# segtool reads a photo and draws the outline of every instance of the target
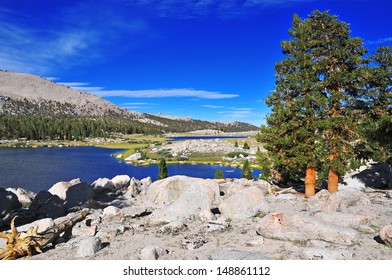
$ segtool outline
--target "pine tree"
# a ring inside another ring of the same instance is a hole
[[[218,170],[216,170],[214,177],[216,179],[226,179],[223,172],[222,168]]]
[[[243,149],[250,149],[250,148],[247,142],[245,142],[243,146]]]
[[[250,161],[246,160],[243,162],[242,171],[242,178],[245,178],[251,180],[252,178],[252,170],[249,164],[249,162]]]
[[[381,46],[372,54],[371,61],[374,66],[369,69],[369,81],[366,90],[367,97],[365,106],[368,110],[362,126],[362,131],[367,141],[367,143],[371,148],[371,158],[377,161],[387,161],[391,159],[392,155],[392,70],[392,46]]]
[[[159,161],[158,172],[158,178],[157,178],[158,180],[163,179],[168,177],[168,170],[166,162],[164,158],[161,158],[160,163]]]
[[[392,113],[392,52],[392,46],[381,46],[372,54],[371,60],[376,66],[372,68],[371,85],[370,102],[371,116],[376,119],[386,116],[390,116]]]
[[[328,191],[333,192],[338,191],[338,183],[339,175],[344,174],[347,170],[348,163],[353,159],[355,155],[352,142],[359,138],[357,114],[358,115],[357,107],[358,99],[361,98],[361,90],[366,82],[360,78],[363,74],[363,67],[366,63],[362,56],[368,51],[363,47],[363,41],[359,38],[351,38],[349,24],[339,21],[336,16],[332,16],[327,13],[316,12],[310,19],[313,19],[316,26],[314,30],[314,35],[318,41],[319,46],[313,48],[317,64],[319,64],[318,73],[322,91],[326,99],[323,105],[327,117],[323,121],[323,135],[322,142],[328,151],[328,156],[326,160],[326,165],[329,169],[328,182]]]
[[[350,38],[349,25],[338,20],[336,16],[332,16],[327,12],[321,12],[316,10],[306,19],[300,19],[297,15],[293,16],[292,29],[288,30],[292,39],[281,43],[283,54],[287,56],[275,65],[276,77],[276,88],[266,101],[267,105],[272,107],[272,112],[267,117],[267,125],[261,127],[257,140],[265,143],[264,147],[268,150],[275,169],[274,173],[281,176],[277,180],[299,179],[305,177],[305,193],[307,197],[314,195],[316,183],[317,170],[323,163],[329,170],[328,190],[337,192],[338,174],[344,171],[347,163],[353,157],[352,146],[348,143],[357,136],[355,121],[352,108],[361,86],[356,78],[359,74],[360,68],[364,63],[361,57],[366,51],[362,45],[362,40],[358,38]]]

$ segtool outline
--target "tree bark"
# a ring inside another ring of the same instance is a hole
[[[338,190],[338,180],[339,178],[337,173],[331,169],[329,170],[328,183],[328,190],[330,193],[337,192]]]
[[[330,193],[337,192],[338,190],[338,179],[339,179],[338,175],[334,170],[330,168],[329,170],[328,181],[328,190]],[[335,153],[330,155],[329,158],[331,161],[338,157],[338,153],[336,152]],[[335,146],[333,150],[336,151],[336,148]]]
[[[317,172],[315,168],[307,167],[306,171],[305,184],[305,197],[307,197],[307,198],[312,196],[315,195],[316,181]]]

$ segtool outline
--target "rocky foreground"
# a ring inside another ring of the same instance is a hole
[[[312,198],[306,199],[302,192],[292,189],[281,189],[262,180],[250,181],[245,179],[223,180],[204,179],[176,176],[154,182],[149,177],[139,181],[126,175],[118,176],[112,179],[100,178],[90,186],[77,179],[70,182],[59,182],[47,191],[34,194],[22,189],[8,190],[0,189],[0,229],[7,230],[13,217],[17,215],[18,231],[25,231],[32,225],[38,225],[38,232],[43,231],[64,220],[65,216],[86,208],[90,211],[86,218],[58,238],[40,254],[26,258],[47,260],[58,259],[205,259],[327,259],[331,260],[370,259],[392,259],[392,173],[389,166],[381,165],[364,169],[346,178],[346,184],[341,185],[339,192],[332,194],[322,189]],[[0,238],[0,250],[5,246],[6,240]],[[28,208],[21,208],[21,204],[29,204]]]

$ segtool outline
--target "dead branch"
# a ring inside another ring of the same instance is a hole
[[[83,220],[89,213],[87,208],[75,213],[68,218],[41,233],[38,233],[38,226],[31,226],[26,232],[19,232],[15,226],[15,216],[12,220],[11,225],[11,233],[7,232],[0,232],[0,237],[7,240],[5,247],[0,252],[0,260],[11,260],[26,256],[31,256],[37,253],[42,253],[42,250],[51,243],[64,232],[78,222]]]

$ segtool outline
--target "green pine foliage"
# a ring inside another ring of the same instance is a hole
[[[302,19],[294,14],[292,27],[289,31],[290,39],[281,43],[285,58],[275,64],[276,78],[276,87],[266,101],[272,112],[267,117],[267,125],[262,126],[257,137],[258,141],[263,142],[274,171],[275,179],[282,181],[289,180],[299,180],[304,177],[306,168],[324,168],[331,169],[341,175],[346,169],[348,164],[354,156],[352,141],[358,138],[357,121],[358,99],[365,82],[360,79],[365,61],[362,57],[366,52],[361,38],[351,38],[349,24],[339,21],[336,16],[315,10],[307,19]]]
[[[252,170],[251,168],[248,160],[246,160],[243,162],[242,171],[242,178],[245,178],[251,180],[252,178]]]
[[[59,116],[25,115],[12,116],[6,115],[0,115],[0,139],[13,139],[26,138],[30,140],[79,140],[83,141],[86,137],[108,137],[113,133],[131,134],[136,133],[152,134],[159,133],[159,130],[147,124],[141,124],[117,118],[98,118],[63,116]]]
[[[362,100],[364,106],[367,110],[368,113],[361,126],[361,131],[366,141],[365,151],[366,155],[377,161],[387,161],[391,162],[392,158],[392,71],[392,46],[381,46],[373,53],[370,59],[371,61],[376,67],[368,67],[368,83],[366,89],[366,99]]]
[[[214,177],[216,179],[226,179],[224,175],[224,173],[222,169],[218,169],[220,170],[216,170]]]
[[[270,181],[273,177],[271,170],[271,162],[266,153],[262,152],[258,146],[256,155],[258,162],[258,164],[261,168],[262,173],[261,171],[260,179],[267,181]]]
[[[166,162],[167,161],[163,158],[162,157],[159,163],[158,170],[158,178],[157,178],[158,180],[163,179],[168,177],[168,170]]]
[[[245,142],[243,146],[243,149],[250,149],[250,148],[247,142]]]

